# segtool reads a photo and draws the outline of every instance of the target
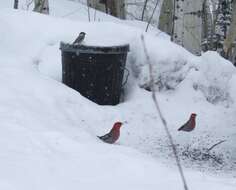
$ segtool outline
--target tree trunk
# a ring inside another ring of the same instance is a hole
[[[113,16],[123,19],[125,19],[125,5],[124,0],[107,0],[107,4],[109,11],[109,13]]]
[[[45,14],[49,14],[49,4],[48,0],[34,0],[34,5],[35,3],[34,10],[36,12],[37,12]]]
[[[202,21],[203,19],[202,33],[203,45],[202,43],[203,49],[203,51],[207,51],[209,50],[213,51],[217,50],[216,39],[216,26],[217,12],[216,3],[211,1],[212,0],[204,0],[203,9],[203,16]]]
[[[174,5],[175,9],[174,14],[174,24],[172,36],[172,40],[176,43],[182,46],[192,53],[196,55],[200,55],[201,53],[201,45],[202,37],[201,39],[202,29],[202,10],[203,0],[186,0],[182,1],[178,0],[174,0]]]
[[[18,9],[18,6],[19,0],[14,0],[14,9]]]
[[[196,55],[201,55],[202,32],[202,16],[203,0],[185,0],[185,4],[184,23],[184,47],[192,53]]]
[[[118,7],[117,6],[117,2],[119,1],[115,0],[107,0],[108,5],[107,3],[107,5],[110,11],[109,11],[112,16],[118,17],[117,9]]]
[[[224,42],[223,50],[224,50],[225,55],[228,55],[230,50],[231,50],[231,49],[236,38],[236,10],[235,12],[236,8],[236,0],[233,0],[232,9],[233,10],[232,13],[232,19],[228,33]]]
[[[170,35],[171,35],[172,31],[173,23],[173,13],[174,7],[173,2],[174,4],[173,0],[165,0],[165,2],[164,0],[161,8],[161,11],[159,19],[159,24],[158,28],[163,31]]]
[[[90,3],[91,7],[106,13],[119,18],[124,19],[125,19],[125,0],[89,0],[89,5]]]
[[[173,32],[171,40],[175,42],[175,43],[180,45],[183,46],[184,24],[184,1],[182,1],[174,0],[174,18],[173,23],[174,21],[174,25]]]

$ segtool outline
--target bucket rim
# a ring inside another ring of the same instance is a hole
[[[127,42],[127,44],[111,46],[97,46],[85,45],[81,44],[77,45],[63,42],[60,42],[60,50],[63,52],[69,52],[84,53],[97,54],[95,53],[109,54],[113,54],[128,53],[130,50],[130,46]]]

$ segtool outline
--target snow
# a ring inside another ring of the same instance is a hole
[[[118,20],[97,11],[97,22],[87,22],[87,8],[81,4],[65,0],[50,0],[52,16],[47,16],[23,10],[11,10],[12,3],[8,1],[0,1],[0,84],[1,88],[0,99],[0,116],[1,120],[0,137],[0,189],[8,190],[67,189],[125,189],[151,190],[159,187],[163,189],[183,189],[168,142],[159,118],[156,114],[150,93],[141,87],[148,88],[148,69],[142,47],[140,37],[145,28],[145,23]],[[180,154],[188,184],[191,190],[198,189],[235,190],[236,130],[235,110],[236,90],[235,85],[236,80],[235,68],[228,62],[213,52],[208,52],[199,57],[194,56],[182,48],[170,42],[168,36],[153,28],[145,36],[145,40],[154,68],[157,87],[157,96]],[[125,89],[125,101],[117,106],[99,106],[83,97],[77,92],[61,83],[61,53],[58,47],[61,41],[72,42],[82,30],[86,32],[85,45],[107,46],[130,43],[130,50],[127,62],[127,66],[131,73]],[[95,137],[101,135],[110,130],[112,124],[118,120],[127,122],[121,130],[121,136],[118,142],[113,145],[105,144]],[[177,131],[178,127],[184,123],[192,112],[197,112],[197,127],[192,133],[181,133]],[[221,140],[227,140],[212,150],[210,158],[203,160],[205,150]],[[217,163],[213,158],[221,160],[222,164]],[[20,7],[24,7],[24,1],[20,1]]]

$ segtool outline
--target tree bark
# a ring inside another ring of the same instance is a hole
[[[111,15],[119,18],[125,19],[125,7],[124,0],[107,0],[107,4],[109,11]]]
[[[203,12],[202,16],[203,16],[202,20],[203,24],[202,29],[202,38],[204,41],[203,51],[207,51],[209,50],[214,51],[217,49],[214,37],[215,37],[216,33],[216,24],[217,14],[216,3],[211,1],[212,0],[204,0],[203,7]]]
[[[164,0],[161,8],[161,11],[159,19],[159,23],[158,28],[163,31],[169,34],[170,36],[172,32],[173,22],[174,22],[173,20],[173,16],[174,4],[173,0],[165,0],[165,2]]]
[[[173,28],[172,37],[171,39],[177,44],[184,47],[186,49],[192,53],[196,55],[200,55],[201,53],[201,43],[202,37],[201,39],[202,29],[202,10],[203,0],[186,0],[182,1],[178,0],[174,0],[174,24]]]
[[[223,50],[224,50],[225,55],[228,55],[230,50],[231,50],[234,40],[235,42],[236,36],[236,10],[235,12],[236,8],[236,0],[233,0],[232,5],[232,19],[228,33],[224,42]]]
[[[19,0],[14,0],[14,9],[18,9]]]
[[[179,45],[184,46],[183,44],[184,32],[184,1],[180,1],[174,0],[174,15],[173,19],[174,25],[172,37],[172,39],[175,43]]]
[[[123,19],[125,19],[125,0],[89,0],[91,7],[99,10],[116,17]]]
[[[44,14],[49,14],[49,4],[48,0],[34,0],[34,5],[35,3],[34,10],[36,12],[38,12]]]

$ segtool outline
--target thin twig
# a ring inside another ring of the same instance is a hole
[[[157,5],[158,5],[160,0],[157,0],[157,1],[153,10],[151,17],[149,19],[145,32],[149,31],[148,30],[148,28],[151,22],[157,7]]]
[[[147,63],[149,66],[150,83],[152,94],[152,98],[154,102],[156,108],[159,116],[164,127],[166,133],[171,145],[174,156],[175,157],[178,168],[182,181],[183,185],[185,190],[188,190],[187,182],[186,181],[183,171],[180,161],[175,144],[174,143],[172,136],[170,133],[169,129],[167,125],[167,123],[163,115],[158,102],[155,92],[154,87],[154,79],[152,66],[149,55],[148,54],[146,46],[143,35],[141,35],[141,39],[144,50],[145,55],[147,60]]]
[[[147,5],[148,0],[145,0],[143,7],[141,18],[142,22],[144,20],[144,16]]]
[[[96,21],[96,17],[97,9],[97,4],[95,4],[94,11],[94,21]]]
[[[90,23],[90,7],[89,0],[87,0],[87,4],[88,14],[88,19]]]
[[[227,140],[222,140],[217,143],[213,145],[209,148],[208,147],[207,152],[209,152],[210,151],[218,145],[219,145]]]
[[[222,163],[223,165],[222,161],[221,161],[213,156],[209,154],[208,155],[211,159],[212,157],[212,161],[213,160],[219,164],[221,165]]]

